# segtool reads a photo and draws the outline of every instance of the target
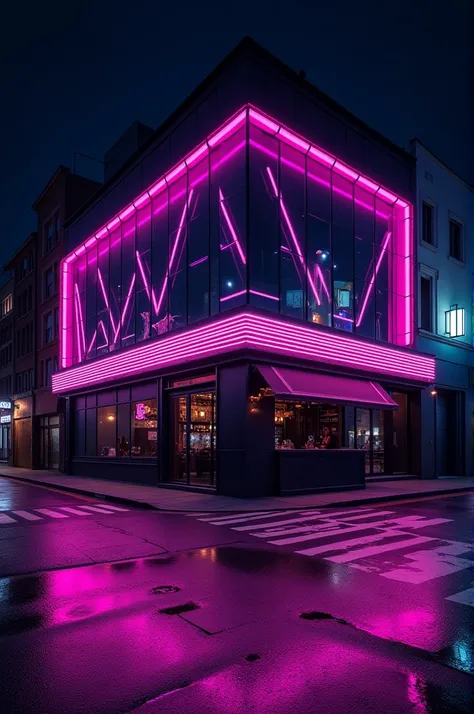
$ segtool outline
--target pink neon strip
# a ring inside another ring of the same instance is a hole
[[[368,287],[367,287],[360,312],[356,322],[356,327],[359,327],[362,321],[364,314],[366,310],[369,298],[374,287],[375,280],[377,275],[380,268],[381,262],[383,258],[392,234],[389,230],[385,236],[384,241],[382,245],[381,251],[376,264],[375,271],[370,280]]]
[[[220,130],[211,136],[208,140],[209,146],[213,147],[225,139],[229,135],[235,132],[238,127],[243,124],[246,118],[246,110],[244,110],[233,119],[229,122]]]
[[[99,347],[98,345],[97,349],[101,349],[109,344],[108,336],[106,332],[104,324],[102,320],[100,320],[98,324],[99,324],[99,327],[101,327],[104,337],[105,341],[105,344]]]
[[[97,327],[94,331],[93,336],[90,343],[86,354],[89,354],[92,349],[94,344],[97,337]]]
[[[249,291],[250,293],[261,297],[279,302],[280,298],[276,296],[265,293],[251,289]]]
[[[229,318],[162,338],[137,347],[124,353],[115,353],[105,358],[58,373],[53,377],[53,392],[58,393],[72,391],[81,387],[158,369],[164,366],[191,359],[200,359],[204,356],[245,347],[295,356],[319,362],[343,365],[381,373],[407,377],[427,382],[433,381],[435,377],[435,359],[342,336],[313,327],[295,324],[276,318],[269,318],[259,315],[240,313]]]
[[[339,173],[353,181],[357,181],[359,174],[354,171],[341,162],[340,161],[336,161],[332,169],[338,173]]]
[[[171,256],[169,262],[168,270],[164,279],[160,296],[155,311],[157,315],[159,314],[166,290],[177,249],[186,218],[186,214],[193,194],[193,190],[191,188],[187,202],[185,204],[180,220]]]
[[[80,326],[80,322],[78,314],[78,305],[76,295],[74,299],[75,303],[76,323],[76,332],[78,352],[78,361],[81,362],[83,358],[82,357],[82,348],[81,341]]]
[[[269,165],[266,169],[272,185],[276,198],[279,200],[282,213],[284,217],[298,256],[303,269],[306,273],[308,281],[318,306],[322,304],[312,277],[309,270],[308,270],[298,241],[281,194],[279,195],[278,189]]]
[[[74,284],[75,291],[75,295],[77,303],[78,315],[80,323],[82,340],[82,347],[84,354],[86,349],[85,332],[83,316],[82,307],[78,287],[77,283]]]
[[[119,214],[119,219],[122,221],[126,220],[126,219],[134,213],[136,209],[134,205],[133,204],[129,206],[123,211],[123,212]]]
[[[322,286],[327,296],[329,302],[331,302],[331,296],[330,294],[322,272],[321,268],[318,264],[317,267],[317,272],[320,278]]]
[[[103,281],[102,275],[100,270],[98,267],[98,275],[99,281],[107,310],[109,314],[111,325],[114,332],[116,331],[116,328],[108,298]]]
[[[136,272],[132,277],[125,304],[122,313],[121,318],[117,327],[114,335],[113,344],[117,343],[118,336],[121,328],[124,325],[128,308],[131,298],[136,278]]]
[[[348,318],[337,314],[334,314],[334,319],[336,319],[344,321],[351,323],[354,323],[354,321],[352,318]]]
[[[246,291],[245,289],[240,291],[221,298],[220,297],[220,302],[224,302],[234,298],[238,297],[247,293],[247,289]]]
[[[136,209],[138,209],[142,207],[147,204],[151,200],[150,195],[146,192],[143,194],[135,200],[133,204]]]
[[[219,198],[220,204],[224,217],[237,249],[242,262],[245,266],[246,262],[245,255],[240,244],[237,234],[233,226],[228,212],[225,206],[224,199],[221,189],[219,187]]]
[[[189,263],[189,267],[194,267],[208,260],[208,256],[204,256],[196,260],[191,263]]]

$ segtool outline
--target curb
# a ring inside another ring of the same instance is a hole
[[[60,484],[42,482],[23,476],[0,473],[0,476],[27,483],[56,489],[60,491],[86,495],[101,500],[129,505],[146,510],[154,510],[166,513],[200,513],[204,509],[195,509],[191,510],[184,508],[168,509],[155,506],[149,503],[125,497],[98,493],[92,490]],[[474,491],[474,485],[467,485],[463,487],[457,487],[453,489],[434,489],[430,491],[406,493],[340,501],[319,506],[322,510],[337,507],[353,507],[378,503],[391,502],[397,500],[411,500],[415,498],[421,499],[426,497],[442,495],[455,495]],[[222,509],[214,510],[207,508],[206,512],[219,514],[232,513],[240,510],[236,504],[236,508],[224,510]],[[267,509],[269,513],[289,510],[288,506],[279,508],[271,508]],[[309,509],[314,510],[315,506],[308,506],[301,507],[295,506],[294,510],[303,511]],[[253,511],[248,509],[249,514]]]

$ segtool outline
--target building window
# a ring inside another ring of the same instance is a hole
[[[97,456],[113,457],[117,456],[116,431],[116,405],[110,406],[99,407],[97,411]]]
[[[43,316],[43,344],[46,345],[50,343],[54,338],[54,330],[53,315],[52,311]]]
[[[44,224],[43,235],[43,255],[50,251],[59,241],[60,226],[60,222],[59,213],[56,213],[48,222]]]
[[[463,244],[462,225],[457,221],[453,219],[449,219],[449,253],[450,257],[463,263],[464,257]]]
[[[13,304],[12,298],[12,294],[10,294],[3,298],[0,304],[0,319],[4,317],[10,312],[11,312]]]
[[[51,267],[46,270],[43,275],[43,299],[45,300],[49,298],[53,295],[55,291],[54,276],[54,269],[52,265]]]
[[[434,306],[433,295],[433,288],[434,284],[432,276],[420,275],[420,325],[421,329],[431,332],[434,331],[433,306]]]
[[[43,386],[47,387],[51,386],[51,379],[53,371],[53,358],[49,358],[44,360],[43,364],[42,385]]]
[[[157,450],[157,406],[156,399],[151,399],[131,403],[132,413],[131,418],[132,422],[131,437],[131,456],[150,457],[156,456]]]
[[[434,227],[434,206],[424,201],[422,203],[422,241],[427,244],[435,246]]]

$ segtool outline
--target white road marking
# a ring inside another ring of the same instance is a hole
[[[62,513],[57,513],[49,509],[34,509],[38,512],[51,517],[59,519],[67,518],[70,517]]]
[[[348,527],[344,524],[337,524],[337,528],[331,531],[313,532],[312,533],[290,538],[284,538],[267,541],[271,544],[276,545],[288,545],[290,544],[331,537],[335,535],[344,535],[355,532],[363,531],[369,529],[364,525],[355,525],[351,527]]]
[[[407,535],[400,531],[394,530],[393,531],[380,533],[375,535],[365,536],[358,538],[329,543],[324,545],[298,551],[297,553],[309,556],[317,555],[323,553],[332,551],[345,550],[361,545],[386,539],[392,537],[402,536]]]
[[[80,511],[78,509],[70,507],[61,507],[61,511],[62,510],[75,515],[86,516],[88,516],[92,514],[86,512]]]
[[[245,523],[251,521],[262,520],[267,518],[272,519],[270,518],[280,517],[284,515],[295,515],[294,509],[289,511],[282,511],[277,513],[273,512],[268,512],[257,515],[258,514],[249,514],[245,517],[234,517],[230,518],[228,517],[224,518],[198,519],[204,522],[208,522],[214,525],[229,525],[241,523]],[[320,511],[314,510],[308,512],[309,515],[320,514]]]
[[[123,512],[128,512],[130,509],[113,505],[111,505],[108,503],[104,503],[103,506],[101,505],[100,507],[103,507],[109,510]],[[83,507],[87,507],[85,506],[80,506]]]
[[[110,510],[108,510],[104,507],[100,507],[83,505],[82,504],[81,508],[104,514],[113,514],[114,512]]]
[[[23,519],[33,521],[38,520],[42,520],[42,518],[41,517],[24,510],[16,510],[11,512]]]
[[[370,513],[366,513],[362,515],[358,516],[350,516],[349,519],[350,521],[363,520],[364,518],[380,516],[385,515],[390,515],[396,512],[394,511],[375,511],[377,512]],[[340,518],[339,520],[343,521],[347,520],[345,518]]]
[[[474,567],[474,561],[457,556],[473,551],[473,546],[467,543],[449,542],[431,549],[413,552],[403,557],[412,562],[381,574],[385,578],[413,584],[419,584],[463,570]]]
[[[411,537],[407,539],[393,543],[377,546],[372,546],[341,555],[325,558],[328,560],[339,563],[344,563],[359,559],[376,555],[390,551],[396,550],[436,540],[436,539],[428,537],[420,537]]]
[[[239,531],[243,531],[261,529],[264,527],[268,530],[274,527],[288,525],[286,524],[301,523],[317,520],[322,520],[321,515],[314,515],[312,516],[303,516],[296,518],[283,520],[279,520],[272,522],[263,524],[261,523],[253,524],[245,526],[241,526],[232,528],[232,530]],[[272,516],[275,517],[275,514]]]
[[[252,533],[251,535],[260,538],[271,538],[279,536],[285,536],[300,533],[307,533],[308,531],[319,532],[322,530],[330,531],[341,527],[339,526],[343,525],[337,521],[331,522],[327,521],[317,525],[310,524],[310,525],[288,528],[266,529],[259,533]],[[343,524],[349,527],[351,524]]]
[[[474,588],[472,587],[462,591],[455,594],[445,598],[447,600],[462,604],[468,605],[474,608]]]
[[[9,516],[6,514],[0,513],[0,524],[13,523],[17,523],[17,521],[13,518]]]

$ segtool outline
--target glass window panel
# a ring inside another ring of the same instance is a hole
[[[394,238],[393,231],[392,208],[377,198],[375,204],[376,211],[375,226],[375,253],[376,257],[375,280],[375,311],[376,323],[375,327],[377,339],[386,341],[391,339],[391,323],[389,294],[392,288],[391,282],[393,259],[393,248]]]
[[[74,417],[74,448],[73,452],[75,456],[85,456],[86,432],[86,411],[82,409],[75,412]]]
[[[187,259],[188,263],[187,271],[188,275],[188,322],[194,322],[208,316],[210,312],[209,293],[210,289],[209,278],[209,243],[210,239],[209,194],[209,183],[208,158],[189,171],[189,190],[192,191],[189,208],[188,241]]]
[[[308,215],[328,223],[330,222],[331,210],[331,174],[330,169],[322,166],[307,156],[307,209]],[[317,247],[309,244],[310,248]]]
[[[248,268],[250,272],[250,288],[256,292],[250,294],[250,303],[268,310],[279,310],[279,201],[274,189],[279,183],[278,161],[279,141],[251,125],[250,131],[250,189],[249,220],[250,224]]]
[[[170,230],[169,241],[170,262],[169,281],[169,303],[168,330],[174,330],[187,324],[187,240],[189,207],[193,194],[187,200],[187,175],[170,187],[169,226]]]
[[[370,463],[371,457],[371,444],[370,421],[370,410],[366,409],[356,409],[356,449],[364,449],[366,454],[365,459],[365,472],[370,474],[371,467]]]
[[[84,409],[86,405],[86,401],[84,396],[80,397],[77,397],[75,400],[75,410]]]
[[[189,483],[197,485],[210,485],[214,483],[213,464],[214,460],[213,455],[215,443],[215,404],[214,393],[205,393],[203,394],[191,394],[189,398],[190,417],[189,450]]]
[[[245,201],[245,190],[241,189],[236,193],[220,200],[219,223],[220,230],[219,245],[220,258],[219,265],[220,297],[220,307],[221,311],[246,303],[247,297],[245,293],[246,287],[246,262],[245,219],[246,214]]]
[[[117,447],[118,451],[117,455],[120,457],[126,457],[130,456],[130,427],[131,423],[130,412],[130,403],[124,403],[117,406]]]
[[[152,236],[151,259],[152,280],[151,295],[152,306],[151,315],[151,335],[155,337],[168,331],[168,282],[167,278],[169,257],[168,210],[168,189],[160,194],[152,202]]]
[[[136,303],[136,326],[137,330],[136,335],[136,342],[148,339],[151,333],[151,321],[153,316],[151,311],[151,307],[149,290],[141,290],[136,293],[135,299]]]
[[[116,407],[115,406],[105,406],[97,408],[97,455],[104,457],[115,457],[117,454],[116,427]]]
[[[121,238],[121,229],[120,227],[110,235],[109,260],[109,293],[108,297],[110,309],[109,314],[110,331],[109,346],[110,351],[120,348],[120,313],[123,289],[122,282]]]
[[[109,236],[100,241],[98,248],[98,273],[97,296],[97,339],[96,352],[97,356],[108,353],[109,349],[109,344],[113,341],[114,331],[112,328],[109,295]]]
[[[352,332],[354,327],[354,245],[353,216],[353,187],[352,183],[333,172],[332,197],[332,258],[334,303],[333,310],[333,323],[335,328]]]
[[[94,392],[93,394],[88,394],[86,397],[86,404],[87,408],[95,407],[97,403],[97,396]]]
[[[74,362],[81,362],[84,358],[86,350],[86,326],[85,322],[86,314],[86,275],[87,263],[86,258],[83,254],[75,263],[73,292],[72,301],[72,313],[74,316],[73,344]]]
[[[91,409],[86,409],[86,456],[96,456],[97,432],[97,413],[95,408]]]
[[[123,388],[121,388],[117,390],[117,403],[122,403],[131,401],[130,400],[130,389],[127,387]]]
[[[85,335],[86,348],[85,353],[86,358],[90,359],[95,357],[97,353],[97,259],[97,246],[95,246],[87,252],[87,288],[85,296],[85,318],[86,322]]]
[[[137,212],[136,221],[136,261],[135,310],[136,341],[140,341],[148,338],[151,333],[151,305],[152,301],[151,292],[151,225],[152,205],[151,202],[146,206]]]
[[[313,322],[319,324],[331,325],[331,257],[330,234],[330,224],[308,213],[307,227],[308,245],[308,274],[312,280],[312,286],[308,276],[309,285],[308,294],[308,319]]]
[[[374,249],[375,231],[375,208],[373,195],[356,186],[355,191],[355,207],[354,212],[355,244],[354,248],[355,272],[356,332],[367,337],[375,338],[375,253]]]
[[[132,402],[131,407],[132,430],[131,441],[131,455],[142,457],[156,457],[157,453],[157,438],[158,432],[157,409],[157,402],[155,398],[147,400]]]
[[[147,382],[142,384],[138,384],[132,387],[131,392],[131,397],[132,401],[140,400],[144,400],[155,397],[157,391],[157,387],[156,382]]]
[[[97,402],[98,406],[106,406],[115,404],[116,400],[116,394],[115,390],[111,391],[103,392],[98,393],[97,398]]]
[[[135,239],[136,231],[136,216],[134,215],[122,224],[122,290],[120,308],[120,331],[118,324],[116,334],[120,332],[121,338],[121,346],[124,347],[135,343],[135,293],[137,288],[136,281],[137,280]]]
[[[246,180],[246,129],[243,127],[225,141],[212,149],[211,156],[211,172],[212,182],[216,184],[221,190],[223,198],[226,198],[245,186]]]
[[[280,278],[281,290],[280,297],[281,313],[301,319],[304,317],[305,311],[304,297],[305,293],[305,272],[302,268],[301,263],[297,255],[282,248],[281,253]]]
[[[187,442],[187,396],[177,396],[171,398],[170,410],[171,414],[171,458],[170,481],[183,483],[187,483]]]
[[[373,453],[372,460],[373,458],[372,471],[374,473],[384,473],[384,413],[380,410],[373,410],[372,415],[373,422],[372,429],[372,445]]]

